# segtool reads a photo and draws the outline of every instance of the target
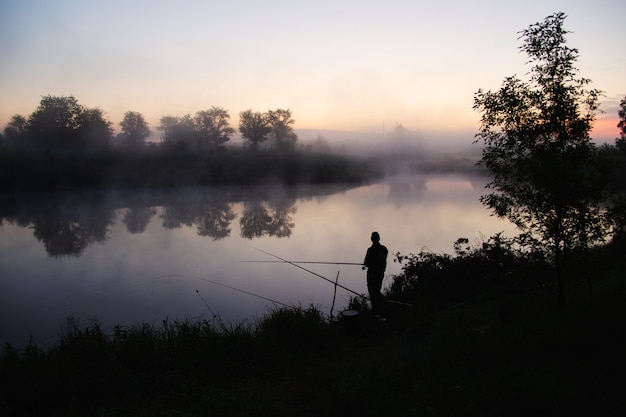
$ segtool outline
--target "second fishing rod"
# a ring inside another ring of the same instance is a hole
[[[296,262],[290,261],[268,252],[257,248],[253,248],[280,261],[284,263],[287,263],[307,272],[316,276],[324,280],[357,296],[369,301],[369,297],[368,297],[338,283],[323,276],[302,266]],[[338,263],[324,262],[316,262],[322,264],[335,264],[358,265],[363,265],[356,263],[344,263],[336,262]],[[304,261],[299,263],[305,263]],[[308,263],[313,263],[312,261]]]

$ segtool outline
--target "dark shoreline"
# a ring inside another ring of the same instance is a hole
[[[193,153],[166,153],[158,151],[135,153],[125,153],[114,151],[85,154],[50,152],[43,154],[17,154],[0,156],[0,188],[4,191],[59,191],[97,189],[118,187],[133,188],[164,188],[194,186],[257,185],[276,183],[291,184],[365,183],[381,177],[381,172],[370,162],[333,154],[258,152],[226,150],[213,152]]]

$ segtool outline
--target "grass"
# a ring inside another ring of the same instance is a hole
[[[502,291],[502,287],[484,288],[479,296],[468,301],[428,310],[387,303],[388,323],[380,324],[372,319],[366,304],[354,302],[352,308],[361,309],[358,331],[349,333],[343,320],[328,320],[314,306],[274,309],[254,324],[224,328],[208,321],[182,321],[115,329],[107,335],[96,322],[84,324],[70,317],[57,345],[44,349],[31,345],[19,351],[7,345],[0,358],[0,414],[15,416],[212,416],[410,415],[429,416],[619,416],[626,407],[624,388],[626,384],[626,292],[623,272],[626,265],[618,254],[624,247],[609,247],[593,259],[602,261],[604,274],[595,276],[593,297],[588,296],[585,282],[571,281],[567,309],[558,311],[551,286],[546,284]]]

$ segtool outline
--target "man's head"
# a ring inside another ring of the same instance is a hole
[[[380,240],[380,236],[378,232],[372,232],[371,237],[371,241],[374,242],[379,242]]]

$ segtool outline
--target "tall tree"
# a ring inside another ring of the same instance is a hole
[[[35,145],[44,148],[50,148],[73,147],[77,145],[78,138],[77,135],[79,124],[79,116],[82,111],[82,107],[73,96],[54,96],[49,95],[43,96],[38,107],[31,115],[28,122],[30,135]]]
[[[108,147],[112,133],[111,124],[105,117],[104,112],[98,108],[89,108],[83,107],[78,119],[79,120],[78,135],[81,145],[81,146],[93,149],[103,149]]]
[[[566,16],[562,13],[556,13],[520,32],[523,43],[520,49],[529,56],[529,62],[534,64],[528,81],[524,82],[514,76],[505,78],[502,87],[496,92],[479,90],[474,97],[474,109],[482,113],[482,126],[476,140],[484,142],[483,154],[479,164],[487,168],[493,177],[487,187],[492,193],[481,196],[481,202],[494,211],[497,216],[507,218],[520,228],[527,241],[542,247],[554,262],[560,308],[564,303],[564,256],[574,249],[586,250],[588,246],[605,238],[608,232],[605,212],[600,205],[605,197],[606,181],[596,148],[589,136],[598,106],[600,91],[588,88],[590,80],[578,77],[574,64],[578,56],[578,50],[566,46],[565,36],[568,32],[562,27]]]
[[[149,136],[151,132],[147,123],[144,117],[141,113],[133,111],[127,111],[124,115],[123,119],[120,123],[125,142],[132,147],[139,147],[145,145],[145,139]]]
[[[18,146],[22,144],[26,141],[28,133],[28,124],[26,118],[21,115],[17,114],[13,115],[7,124],[4,129],[4,139],[9,147],[13,147]]]
[[[161,131],[161,138],[164,143],[167,143],[173,139],[175,132],[176,125],[178,121],[178,117],[168,115],[160,118],[160,124],[157,129]]]
[[[53,96],[49,95],[43,97],[38,107],[30,116],[28,120],[28,126],[29,136],[36,146],[46,149],[60,148],[73,149],[82,149],[91,147],[100,148],[106,145],[111,133],[110,122],[106,119],[102,110],[95,108],[87,108],[79,104],[73,96]]]
[[[215,149],[219,147],[226,142],[229,141],[231,136],[235,133],[235,129],[231,127],[229,122],[230,116],[227,110],[213,105],[210,109],[197,112],[195,116],[194,120],[200,139],[200,144],[203,148],[208,147]]]
[[[251,148],[256,151],[258,149],[258,145],[268,139],[269,135],[272,130],[270,123],[266,114],[259,112],[255,112],[252,110],[245,110],[240,113],[240,117],[239,130],[245,140],[247,140]]]
[[[278,149],[285,150],[293,150],[297,141],[297,136],[293,128],[295,121],[292,117],[291,110],[287,109],[277,109],[275,110],[269,110],[267,114],[269,123],[272,129],[271,134],[271,138],[275,140],[275,144]]]
[[[162,138],[163,144],[167,147],[179,150],[185,150],[196,149],[198,145],[198,134],[196,125],[191,115],[187,114],[181,117],[171,116],[165,116],[160,119],[160,124],[158,129],[162,131]]]

